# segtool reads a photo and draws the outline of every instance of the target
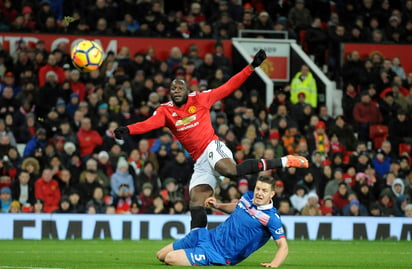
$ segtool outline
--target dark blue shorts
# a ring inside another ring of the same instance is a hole
[[[173,243],[173,250],[183,249],[185,252],[188,259],[192,265],[200,266],[223,265],[227,265],[226,261],[215,249],[211,243],[209,231],[205,228],[199,228],[192,231],[183,238]]]

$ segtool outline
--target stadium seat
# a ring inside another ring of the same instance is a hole
[[[399,146],[399,156],[400,156],[404,154],[408,154],[410,157],[412,149],[412,145],[405,143],[400,143]]]
[[[147,139],[149,144],[149,148],[150,150],[156,140],[156,138],[150,138],[148,139]]]
[[[374,149],[377,149],[381,147],[383,141],[385,141],[388,135],[388,127],[384,125],[378,124],[374,124],[376,125],[371,125],[369,128],[369,137],[372,141],[373,143]]]
[[[306,39],[307,31],[305,30],[301,30],[299,33],[299,38],[300,44],[303,50],[307,53],[309,52],[309,47]]]

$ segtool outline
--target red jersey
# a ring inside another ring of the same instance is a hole
[[[218,88],[201,92],[202,93],[194,92],[189,94],[186,104],[180,107],[175,106],[172,101],[162,104],[154,113],[151,117],[144,121],[127,126],[131,134],[141,134],[165,126],[169,128],[174,135],[181,143],[186,150],[187,150],[194,160],[197,160],[204,151],[210,142],[219,139],[214,132],[210,118],[210,109],[215,102],[224,98],[241,86],[248,77],[252,74],[253,70],[247,65],[244,69]]]

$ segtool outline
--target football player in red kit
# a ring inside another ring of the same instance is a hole
[[[181,143],[195,161],[194,172],[191,178],[189,188],[190,196],[191,228],[207,227],[207,217],[204,205],[205,200],[212,195],[216,186],[216,176],[220,175],[232,178],[239,176],[276,168],[289,167],[308,168],[308,161],[303,157],[290,155],[275,159],[249,159],[239,164],[235,163],[232,152],[218,137],[214,132],[210,118],[210,109],[214,103],[226,97],[241,86],[254,71],[266,58],[265,50],[259,50],[254,57],[253,61],[225,83],[217,88],[201,92],[191,92],[186,82],[181,79],[176,79],[171,82],[170,89],[171,101],[161,104],[149,119],[129,125],[119,127],[114,131],[116,138],[121,139],[128,134],[141,134],[165,126],[169,128],[173,134]]]

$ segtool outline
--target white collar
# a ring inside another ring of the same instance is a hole
[[[273,208],[273,203],[271,199],[270,202],[270,203],[265,205],[257,206],[257,209],[260,210],[265,210]]]

